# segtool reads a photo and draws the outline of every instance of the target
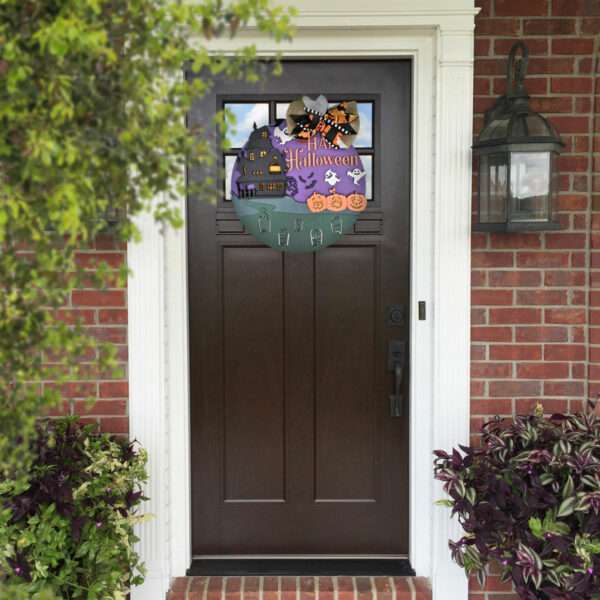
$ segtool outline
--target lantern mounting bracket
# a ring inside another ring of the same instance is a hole
[[[506,93],[497,99],[492,107],[485,111],[484,118],[484,127],[512,111],[520,110],[525,113],[529,111],[529,97],[524,83],[528,65],[529,55],[529,51],[524,42],[518,41],[511,48],[507,64],[506,85]],[[520,49],[521,53],[517,54]]]
[[[529,58],[529,50],[523,41],[518,41],[512,47],[510,51],[507,66],[507,96],[510,98],[527,98],[529,97],[525,88],[524,84]],[[521,51],[520,55],[516,54]]]

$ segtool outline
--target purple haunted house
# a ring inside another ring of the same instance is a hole
[[[257,196],[276,197],[285,195],[287,166],[284,155],[272,146],[268,126],[257,128],[255,124],[247,144],[241,152],[239,157],[238,164],[237,194],[239,198],[248,198]]]

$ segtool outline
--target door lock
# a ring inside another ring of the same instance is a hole
[[[399,304],[396,304],[387,306],[386,313],[386,325],[391,326],[400,326],[404,325],[405,319],[405,313],[404,306]]]

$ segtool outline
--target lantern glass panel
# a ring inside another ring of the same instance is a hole
[[[545,221],[550,220],[550,169],[551,159],[550,152],[512,152],[511,156],[510,175],[510,188],[512,204],[511,209],[511,221]]]
[[[487,126],[484,129],[481,133],[479,140],[482,141],[486,141],[492,139],[502,138],[507,137],[508,133],[508,129],[510,122],[510,117],[495,120]]]
[[[531,136],[548,136],[548,126],[541,116],[537,114],[531,114],[526,119],[526,124],[527,130],[526,135]]]
[[[508,168],[507,161],[507,154],[499,154],[481,155],[480,160],[480,167],[479,171],[480,175],[480,205],[479,210],[480,222],[485,223],[502,223],[506,222],[506,212],[508,188],[507,177]]]

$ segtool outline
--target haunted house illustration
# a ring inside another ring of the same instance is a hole
[[[268,126],[258,128],[254,125],[254,129],[249,138],[247,145],[241,152],[239,159],[239,176],[237,180],[237,192],[239,198],[246,198],[258,196],[285,196],[286,182],[286,172],[287,168],[285,159],[282,153],[273,147],[270,139]]]

